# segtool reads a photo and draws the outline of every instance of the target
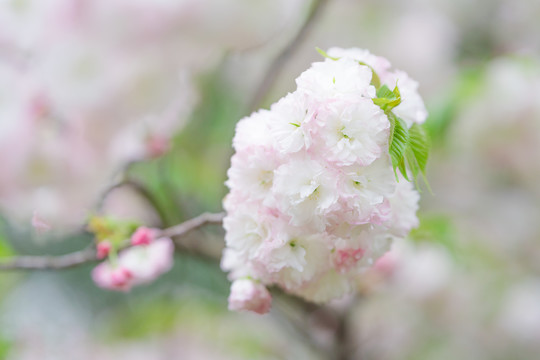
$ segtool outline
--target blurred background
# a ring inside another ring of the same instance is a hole
[[[540,352],[540,41],[540,1],[485,0],[467,1],[330,0],[325,2],[298,0],[0,0],[0,258],[20,254],[63,254],[83,248],[93,241],[82,227],[90,214],[106,214],[160,227],[171,226],[206,211],[220,211],[235,124],[248,113],[255,94],[274,59],[292,41],[317,3],[323,3],[305,38],[283,63],[260,105],[265,107],[295,88],[294,79],[314,61],[322,60],[314,47],[361,47],[384,57],[418,81],[430,115],[426,125],[434,142],[427,172],[434,195],[424,190],[419,215],[421,223],[406,242],[396,243],[383,272],[367,280],[360,299],[350,316],[355,359],[537,359]],[[89,275],[93,265],[56,272],[0,272],[0,359],[34,360],[101,359],[313,359],[324,358],[275,312],[265,316],[227,312],[228,281],[217,262],[185,253],[177,255],[174,268],[154,283],[127,293],[112,293],[95,287]],[[220,227],[208,227],[191,234],[189,240],[218,252],[224,239]],[[144,196],[124,185],[107,190],[127,177],[148,190]],[[320,330],[316,340],[324,344],[329,335]]]

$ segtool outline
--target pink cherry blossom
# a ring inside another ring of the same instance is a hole
[[[270,294],[266,287],[260,283],[246,278],[235,280],[231,287],[231,292],[228,301],[230,310],[239,311],[251,311],[260,314],[264,314],[270,311],[272,299]]]
[[[102,288],[110,290],[123,291],[129,291],[132,286],[132,281],[133,276],[129,269],[120,265],[113,265],[108,262],[103,262],[95,268],[92,272],[92,278],[97,285]]]
[[[147,245],[134,246],[120,252],[117,258],[110,261],[104,261],[94,268],[92,272],[92,277],[95,283],[100,287],[111,290],[125,291],[129,291],[133,286],[150,283],[164,273],[170,270],[173,264],[174,245],[171,239],[167,238],[160,238]]]
[[[363,49],[331,49],[330,55],[341,58],[315,63],[297,78],[297,89],[271,106],[270,110],[261,110],[241,120],[237,125],[233,145],[236,152],[232,158],[226,184],[230,190],[223,203],[227,215],[224,220],[226,247],[221,265],[233,281],[229,302],[231,310],[254,309],[262,306],[257,300],[264,285],[276,285],[291,293],[315,302],[325,302],[355,291],[358,279],[388,251],[393,240],[403,237],[419,223],[416,214],[419,196],[410,183],[402,179],[396,180],[388,152],[389,122],[386,114],[374,103],[375,88],[372,84],[373,68],[383,84],[403,80],[403,99],[409,103],[401,109],[409,125],[423,121],[423,104],[416,91],[416,84],[404,73],[392,70],[388,61]]]

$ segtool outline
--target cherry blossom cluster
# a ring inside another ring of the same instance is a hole
[[[100,287],[111,290],[124,291],[128,291],[134,286],[149,283],[153,281],[162,274],[170,270],[173,264],[174,244],[170,238],[163,237],[159,238],[157,230],[144,227],[141,227],[136,230],[131,237],[130,242],[131,247],[122,251],[115,257],[111,257],[107,260],[99,264],[92,272],[92,277],[95,283]],[[111,250],[111,242],[103,241],[97,244],[97,255],[101,258],[108,256]]]
[[[417,91],[417,83],[402,71],[392,70],[389,62],[364,50],[331,48],[324,62],[316,62],[296,79],[297,89],[271,106],[270,110],[261,110],[243,119],[238,124],[233,142],[234,152],[226,184],[230,190],[223,203],[228,215],[224,220],[226,246],[221,267],[230,273],[233,283],[228,307],[233,310],[249,310],[261,313],[269,311],[271,298],[264,286],[275,285],[311,301],[321,303],[354,292],[359,276],[373,265],[388,249],[393,239],[403,237],[418,224],[417,213],[419,195],[411,183],[399,178],[393,170],[388,148],[391,125],[386,112],[373,102],[379,88],[384,85],[391,89],[398,86],[402,101],[391,111],[409,126],[424,122],[427,115],[423,102]]]

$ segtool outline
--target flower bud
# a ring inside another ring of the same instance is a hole
[[[264,314],[270,311],[272,298],[266,287],[260,283],[247,278],[243,278],[234,281],[231,287],[231,292],[228,300],[229,306],[229,310],[238,311],[251,311],[260,314]]]
[[[111,249],[111,243],[108,241],[102,241],[97,244],[97,258],[99,259],[103,259],[108,256],[109,253]]]
[[[140,227],[132,234],[131,239],[131,244],[135,246],[140,245],[148,245],[154,241],[156,237],[157,233],[157,231],[158,230],[145,227]]]

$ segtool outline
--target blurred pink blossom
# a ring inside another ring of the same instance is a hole
[[[251,279],[243,278],[234,281],[231,287],[231,292],[228,301],[230,310],[239,311],[251,311],[260,314],[264,314],[270,311],[272,299],[270,294],[264,285]]]
[[[97,258],[99,259],[103,259],[108,256],[109,253],[111,249],[111,244],[110,242],[105,240],[106,241],[100,241],[97,245]]]
[[[142,245],[148,245],[152,243],[155,239],[159,230],[157,229],[153,229],[141,226],[132,234],[131,239],[131,243],[133,246]]]
[[[92,272],[92,277],[95,283],[100,287],[111,290],[128,291],[134,286],[149,283],[153,281],[162,274],[170,270],[173,264],[174,245],[171,239],[167,238],[160,238],[147,245],[143,245],[131,247],[120,252],[116,260],[108,261],[104,261],[94,268]]]

